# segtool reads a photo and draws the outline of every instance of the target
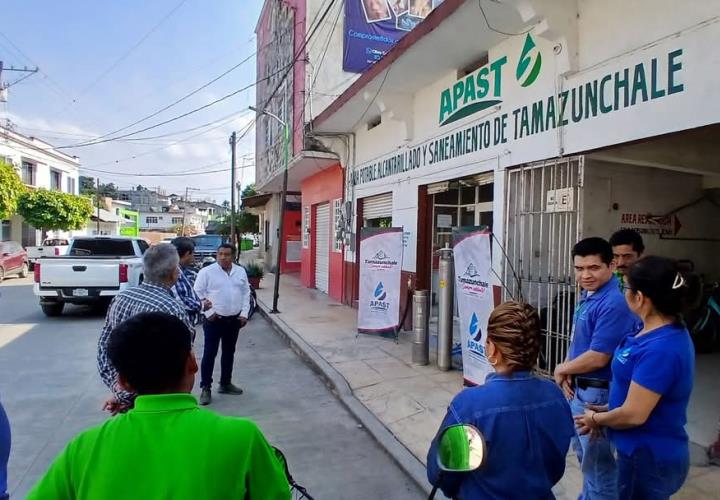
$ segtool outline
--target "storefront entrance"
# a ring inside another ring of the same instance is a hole
[[[520,298],[536,306],[540,312],[543,328],[543,345],[539,369],[549,376],[557,363],[564,361],[570,341],[574,307],[580,291],[576,286],[571,257],[572,245],[581,238],[593,236],[609,238],[614,231],[623,228],[634,229],[642,235],[647,254],[666,256],[678,260],[690,274],[693,285],[700,290],[696,301],[686,306],[685,319],[688,329],[696,332],[696,377],[688,415],[688,431],[691,442],[705,448],[715,440],[720,412],[720,396],[716,384],[720,362],[720,342],[698,343],[697,322],[720,280],[720,227],[714,222],[720,219],[720,145],[716,139],[720,131],[719,124],[627,144],[610,147],[580,156],[534,163],[508,170],[506,184],[504,244],[508,259],[504,262],[503,280],[507,286],[504,298]],[[711,319],[720,329],[720,316],[715,315]]]
[[[420,192],[425,199],[419,205],[427,208],[426,215],[418,214],[418,234],[423,234],[421,226],[426,225],[431,227],[428,235],[428,252],[418,252],[417,265],[421,281],[427,275],[431,296],[430,326],[431,344],[436,345],[439,280],[438,276],[439,260],[438,250],[447,247],[452,248],[452,228],[479,226],[484,226],[491,230],[493,226],[493,204],[494,174],[492,172],[431,184],[423,187]],[[457,321],[457,304],[454,308],[456,320],[453,334],[455,343],[460,341]]]

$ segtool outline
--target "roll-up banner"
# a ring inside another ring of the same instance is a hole
[[[401,272],[403,252],[403,228],[362,228],[360,246],[360,270],[358,324],[358,333],[389,335],[395,336],[399,325]]]
[[[490,241],[491,234],[484,227],[453,228],[453,250],[456,279],[456,297],[460,319],[462,356],[463,360],[463,373],[466,384],[477,385],[483,384],[487,375],[494,370],[486,358],[485,345],[489,317],[494,307],[493,289],[490,283],[491,264]]]

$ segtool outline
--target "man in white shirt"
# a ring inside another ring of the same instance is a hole
[[[208,299],[213,306],[204,312],[205,317],[203,322],[204,336],[204,350],[201,365],[201,395],[199,401],[201,405],[208,405],[211,401],[212,375],[216,358],[220,345],[222,345],[221,362],[221,374],[219,388],[219,393],[238,395],[243,393],[242,389],[232,384],[231,380],[235,349],[240,328],[246,325],[250,306],[250,288],[246,272],[241,266],[234,264],[235,249],[229,244],[222,244],[217,251],[217,262],[200,270],[195,281],[194,289],[201,300]]]

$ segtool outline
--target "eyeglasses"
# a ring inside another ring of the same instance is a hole
[[[623,293],[627,291],[635,292],[633,291],[636,291],[629,286],[623,283],[622,288]]]

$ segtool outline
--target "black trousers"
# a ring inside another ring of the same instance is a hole
[[[203,322],[204,336],[204,345],[203,356],[201,364],[201,380],[200,384],[201,388],[210,388],[213,381],[212,376],[216,357],[220,346],[222,346],[221,361],[221,370],[220,385],[231,384],[235,349],[240,328],[240,320],[236,317],[219,317],[213,321],[209,321],[205,318]]]

